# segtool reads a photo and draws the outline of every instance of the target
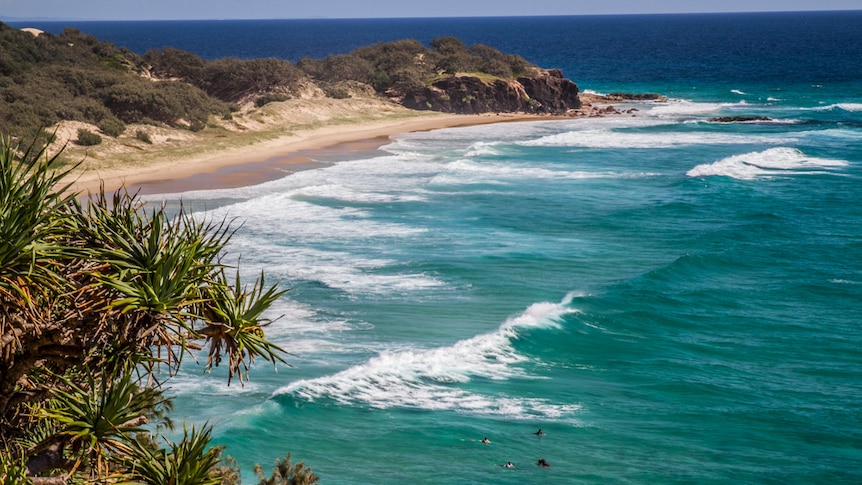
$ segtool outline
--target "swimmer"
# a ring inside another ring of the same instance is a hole
[[[505,468],[513,468],[515,467],[511,461],[510,461],[505,464],[506,465],[501,465]]]
[[[541,428],[535,433],[538,436],[544,436],[545,434]]]
[[[544,458],[540,458],[537,463],[537,467],[538,466],[547,468],[551,466],[550,465]]]
[[[490,444],[491,443],[489,439],[486,437],[481,440],[481,443],[488,444]]]

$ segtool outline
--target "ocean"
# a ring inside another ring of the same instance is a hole
[[[378,152],[345,153],[323,166],[250,187],[150,196],[155,200],[183,201],[208,216],[236,218],[241,225],[227,255],[251,279],[263,268],[269,280],[292,289],[274,306],[268,334],[290,353],[294,369],[256,364],[249,383],[227,387],[223,369],[207,376],[191,359],[170,383],[177,421],[215,424],[215,439],[243,468],[244,483],[256,483],[251,467],[258,462],[267,470],[288,451],[314,469],[324,484],[692,484],[862,484],[862,11],[849,12],[461,19],[329,20],[72,23],[77,28],[140,53],[169,44],[207,57],[321,57],[379,41],[452,35],[519,54],[539,66],[560,68],[586,92],[658,92],[670,101],[625,105],[635,113],[615,117],[497,124],[397,135]],[[765,117],[769,120],[726,123],[714,120],[723,116]],[[64,25],[29,23],[56,33]],[[541,456],[551,468],[535,466]]]

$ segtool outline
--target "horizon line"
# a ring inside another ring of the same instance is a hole
[[[0,22],[117,22],[184,21],[252,21],[275,20],[407,20],[430,19],[463,19],[486,18],[522,18],[563,17],[595,17],[618,16],[651,16],[674,15],[710,15],[733,14],[776,14],[799,13],[852,12],[862,12],[862,9],[818,9],[777,10],[723,11],[679,12],[644,12],[610,13],[568,14],[499,15],[453,15],[429,16],[351,17],[328,17],[324,16],[306,17],[283,17],[247,18],[239,17],[223,18],[116,18],[26,17],[14,17],[0,18]]]

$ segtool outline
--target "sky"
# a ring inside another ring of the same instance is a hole
[[[599,0],[387,0],[0,0],[0,20],[11,21],[25,19],[56,20],[146,20],[344,18],[437,17],[624,14],[830,10],[862,10],[861,0]]]

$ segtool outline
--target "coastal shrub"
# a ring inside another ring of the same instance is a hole
[[[371,83],[373,76],[373,67],[371,63],[361,57],[353,55],[336,55],[325,58],[322,79],[330,82],[352,80],[364,83]]]
[[[431,41],[431,45],[435,50],[433,57],[436,70],[451,75],[460,72],[478,70],[474,68],[480,58],[471,54],[461,40],[455,37],[449,36],[435,38]]]
[[[185,119],[190,123],[194,121],[205,122],[210,114],[223,114],[228,112],[227,104],[208,96],[203,91],[189,84],[173,82],[155,83],[138,78],[131,78],[120,84],[114,85],[104,93],[104,103],[116,117],[126,123],[145,122],[149,120],[177,127],[178,120]]]
[[[115,138],[120,136],[126,130],[126,125],[121,121],[115,117],[111,116],[102,119],[97,125],[101,132],[107,135]]]
[[[325,61],[320,59],[312,59],[307,57],[303,57],[297,62],[296,67],[305,73],[309,77],[313,79],[322,79],[324,72]]]
[[[135,138],[140,141],[148,144],[152,144],[153,143],[151,138],[149,134],[146,132],[142,130],[137,130],[135,134]]]
[[[427,77],[420,69],[414,66],[410,66],[395,70],[390,75],[390,88],[402,94],[417,89],[423,88]]]
[[[392,42],[379,43],[357,49],[351,52],[351,56],[362,58],[374,67],[369,82],[377,92],[384,93],[392,89],[396,91],[402,91],[409,86],[421,85],[424,80],[434,74],[434,63],[429,61],[429,50],[416,40],[401,40]]]
[[[371,46],[359,48],[351,53],[363,58],[372,63],[376,68],[388,70],[414,65],[427,66],[426,58],[430,52],[428,48],[415,40],[410,39],[376,44]]]
[[[388,72],[384,70],[375,70],[373,74],[372,85],[376,91],[381,93],[385,93],[388,88],[392,85],[392,79]]]
[[[530,67],[530,64],[519,55],[509,54],[505,54],[489,46],[481,44],[475,44],[468,49],[475,56],[476,65],[472,66],[474,70],[494,75],[505,78],[512,78],[524,74],[526,70]]]
[[[302,76],[302,72],[294,66],[290,62],[273,58],[245,60],[234,58],[224,58],[209,63],[205,66],[194,80],[194,84],[211,96],[227,102],[239,102],[250,96],[270,92],[290,90]]]
[[[148,51],[144,57],[145,62],[149,64],[152,74],[162,78],[178,78],[186,80],[190,80],[196,78],[204,67],[206,63],[202,58],[193,53],[171,47],[166,47],[160,50],[153,49]]]
[[[203,130],[206,126],[206,123],[200,120],[195,119],[197,120],[191,120],[189,124],[188,125],[188,129],[193,132],[199,132]]]
[[[351,97],[349,90],[345,86],[340,84],[334,85],[328,85],[323,88],[326,95],[334,99],[346,99]]]
[[[254,103],[256,107],[261,107],[269,103],[274,102],[280,102],[285,101],[289,99],[289,97],[283,94],[275,93],[267,93],[255,99],[255,103]]]
[[[507,54],[505,57],[510,69],[515,77],[519,77],[525,75],[528,71],[533,65],[527,61],[519,55],[513,54]]]
[[[77,131],[77,144],[84,146],[93,146],[101,144],[102,140],[101,136],[88,130],[80,127]]]
[[[60,120],[80,121],[100,126],[105,135],[116,136],[118,126],[102,126],[102,119],[116,119],[124,123],[143,122],[148,119],[155,123],[176,126],[180,119],[204,121],[211,115],[224,115],[230,111],[225,104],[186,82],[155,82],[138,75],[149,68],[162,77],[198,79],[197,73],[208,63],[194,54],[171,48],[150,52],[146,58],[74,29],[67,29],[60,35],[45,33],[37,37],[0,23],[0,125],[2,129],[18,136],[35,133],[39,127],[55,125]]]

